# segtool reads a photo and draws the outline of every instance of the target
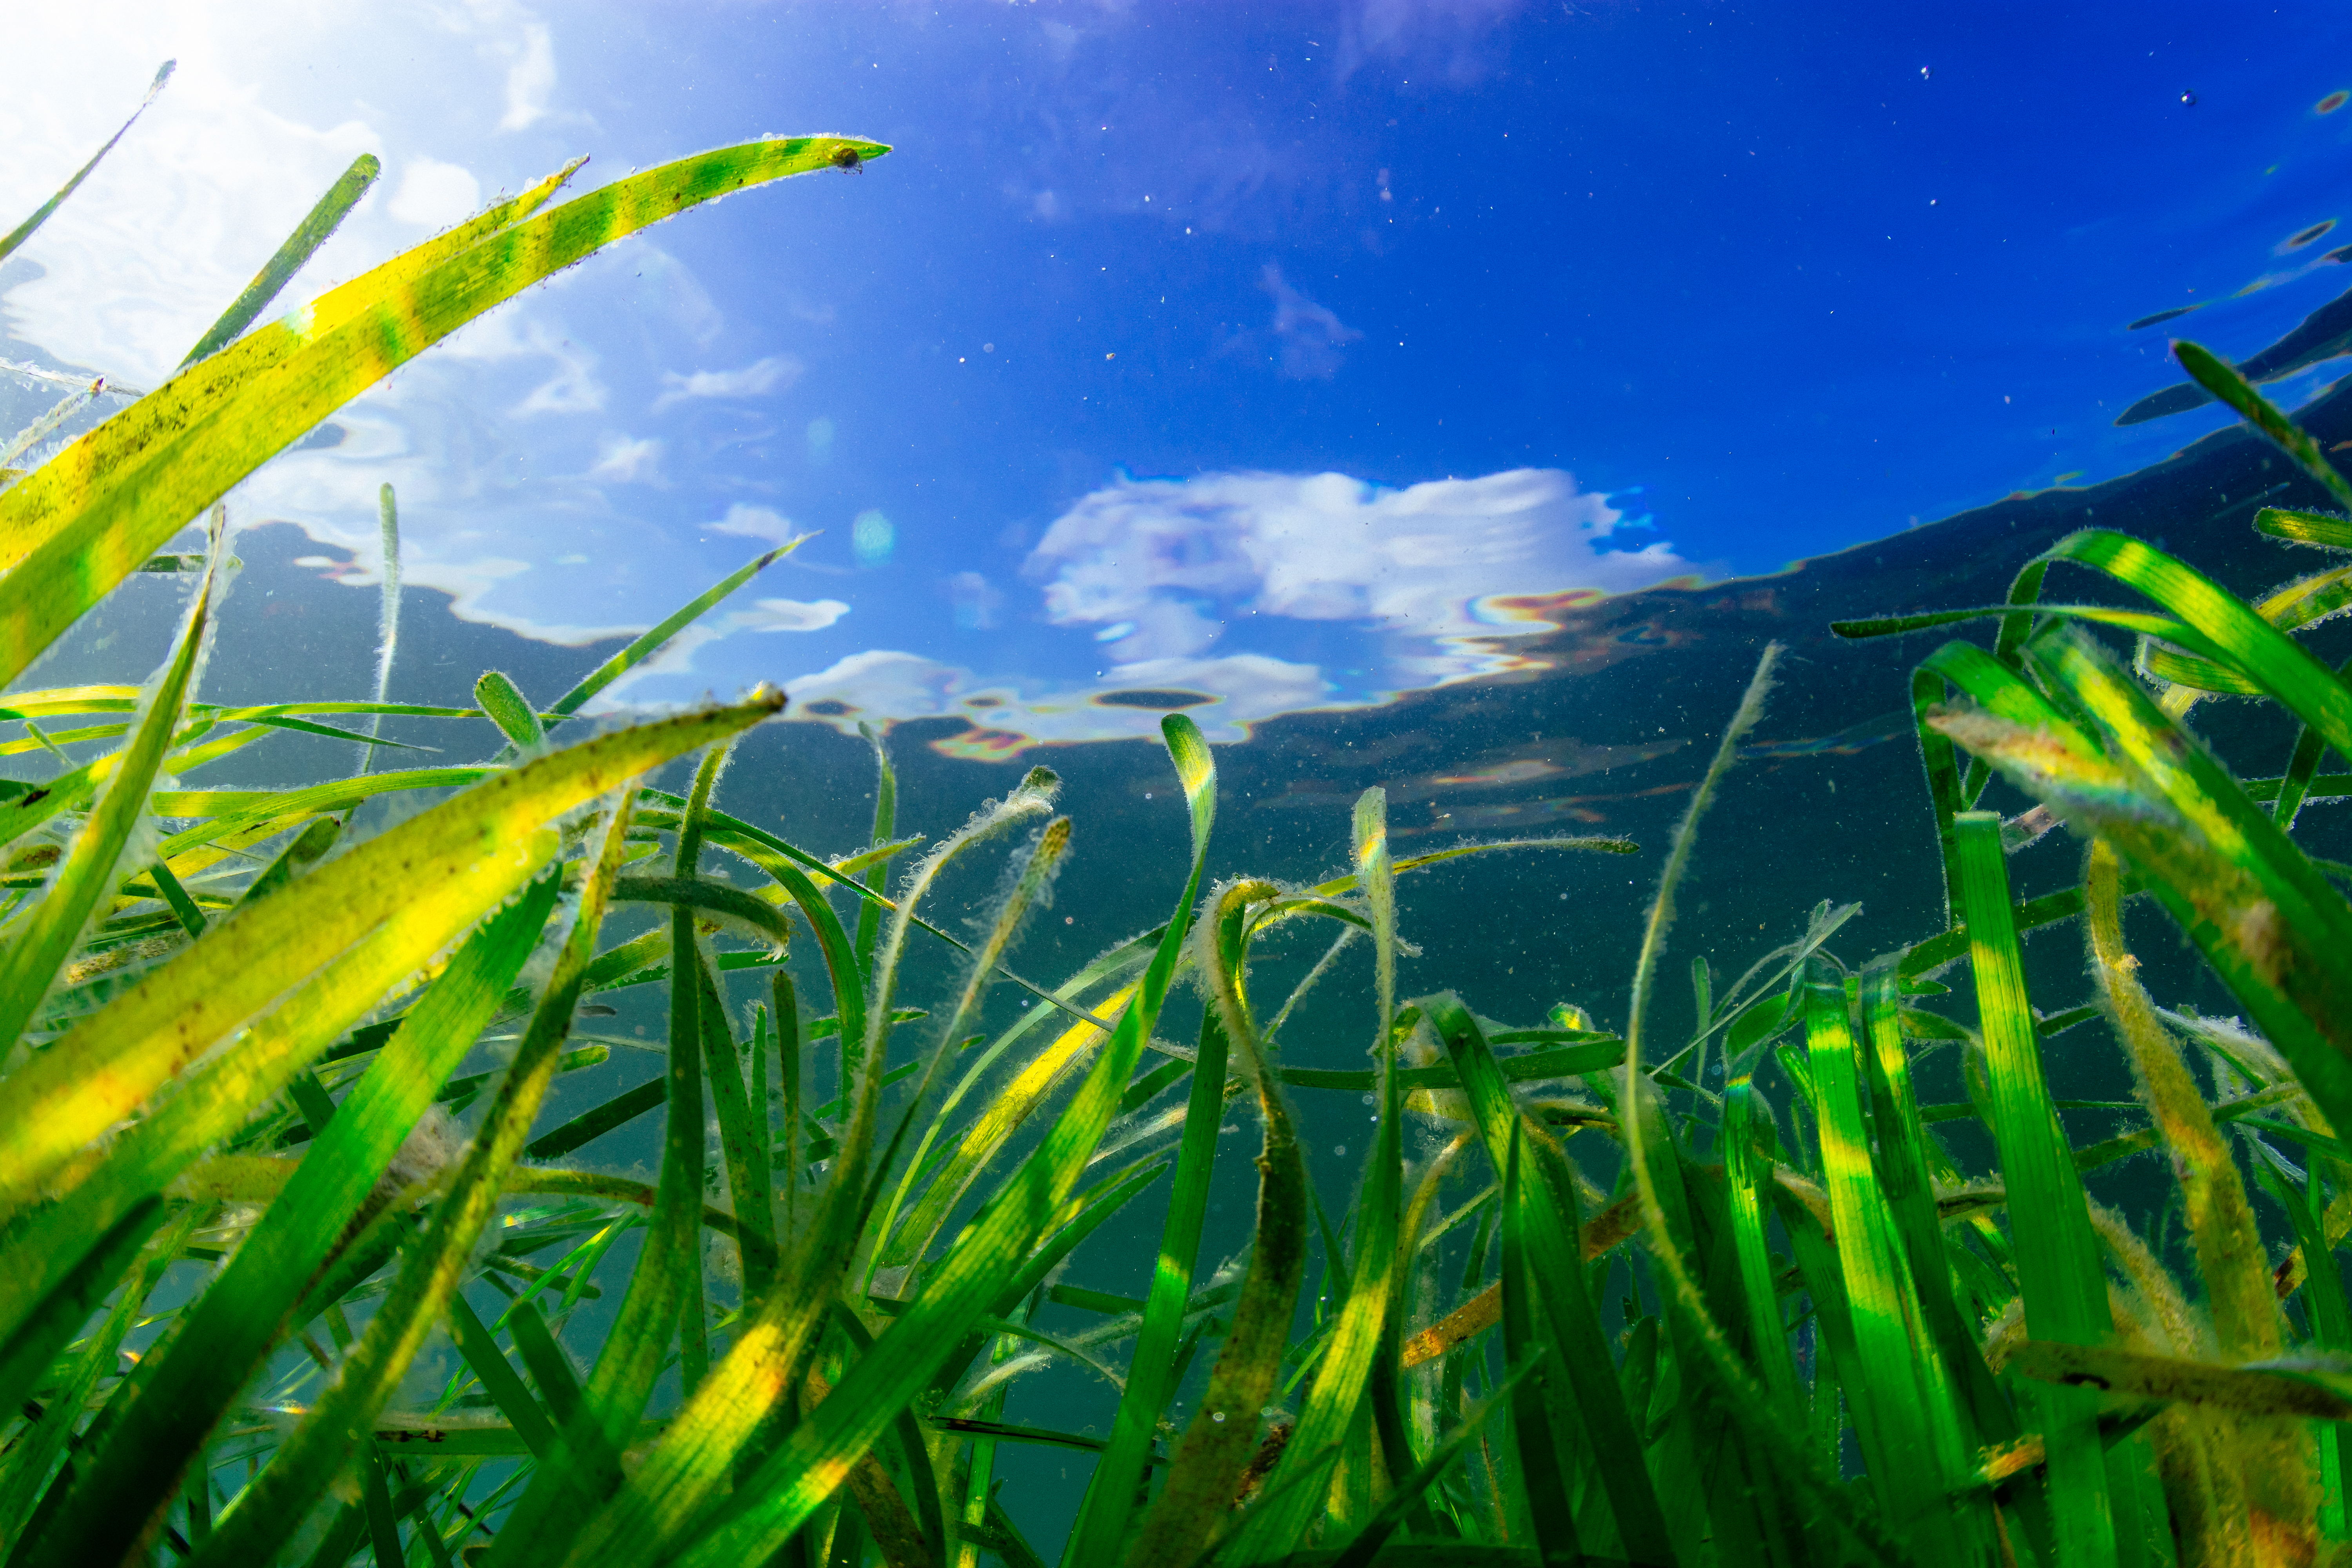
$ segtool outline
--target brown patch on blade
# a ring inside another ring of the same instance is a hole
[[[1409,1370],[1442,1355],[1498,1322],[1502,1314],[1499,1284],[1489,1287],[1435,1323],[1407,1340],[1400,1355],[1401,1368]],[[1643,1226],[1637,1193],[1628,1193],[1584,1224],[1580,1234],[1580,1253],[1587,1262],[1637,1234]]]

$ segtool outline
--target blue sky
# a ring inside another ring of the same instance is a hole
[[[385,178],[293,294],[343,278],[582,152],[584,183],[762,132],[849,131],[898,146],[863,174],[808,176],[667,224],[475,325],[340,416],[341,442],[282,458],[234,499],[240,521],[286,518],[365,557],[381,479],[402,492],[410,578],[457,594],[461,613],[564,642],[644,626],[772,538],[822,531],[622,698],[663,702],[770,679],[850,720],[965,713],[982,748],[1144,732],[1153,713],[1090,700],[1104,690],[1180,688],[1219,697],[1196,716],[1228,739],[1253,719],[1513,668],[1549,604],[1681,575],[1766,571],[2021,490],[2128,472],[2223,422],[2210,407],[2118,430],[2116,413],[2170,381],[2166,331],[2243,358],[2352,284],[2327,254],[2352,232],[2287,242],[2347,213],[2352,114],[2315,107],[2352,80],[2352,23],[2329,7],[1755,7],[1358,0],[1325,5],[310,5],[121,3],[48,10],[0,75],[0,205],[29,209],[106,136],[165,53],[184,67],[142,127],[26,254],[47,271],[0,296],[16,344],[141,385],[159,378],[353,154],[382,155]],[[2338,360],[2273,386],[2291,404],[2338,374]],[[2188,304],[2195,313],[2136,333],[2127,321]]]

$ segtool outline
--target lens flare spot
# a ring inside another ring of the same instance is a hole
[[[875,567],[888,563],[895,548],[895,527],[886,514],[877,509],[870,509],[856,514],[852,526],[852,552],[861,566]]]

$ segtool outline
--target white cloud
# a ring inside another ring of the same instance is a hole
[[[1361,331],[1345,325],[1332,310],[1307,297],[1287,282],[1278,266],[1268,262],[1262,270],[1260,286],[1276,300],[1273,330],[1279,343],[1279,373],[1288,379],[1328,379],[1342,366],[1342,345],[1361,338]]]
[[[1231,734],[1231,726],[1308,709],[1351,705],[1328,702],[1331,689],[1317,667],[1255,654],[1238,654],[1215,658],[1149,660],[1115,666],[1106,687],[1111,690],[1157,689],[1192,690],[1217,695],[1219,702],[1189,710],[1205,729],[1218,723]],[[1157,729],[1157,714],[1142,709],[1153,731]]]
[[[1004,760],[1030,744],[1157,737],[1161,709],[1094,700],[1100,695],[1140,690],[1197,692],[1209,699],[1186,709],[1212,741],[1244,740],[1249,725],[1287,711],[1359,705],[1330,700],[1330,687],[1316,667],[1251,653],[1208,659],[1154,660],[1117,667],[1098,688],[1073,689],[1066,683],[981,677],[969,669],[901,650],[870,650],[843,658],[824,670],[788,681],[792,717],[823,721],[852,734],[860,720],[890,722],[922,718],[957,717],[968,720],[975,729],[932,742],[933,749],[949,755]]]
[[[1241,740],[1251,725],[1280,714],[1376,705],[1397,692],[1539,665],[1545,655],[1534,641],[1565,608],[1695,572],[1664,543],[1628,552],[1607,548],[1621,514],[1558,470],[1524,469],[1386,490],[1339,474],[1213,474],[1189,480],[1123,480],[1084,498],[1053,524],[1026,563],[1056,624],[1097,631],[1111,662],[1087,680],[973,669],[906,648],[866,649],[787,682],[794,716],[851,731],[858,721],[961,717],[971,727],[931,742],[949,756],[1003,762],[1032,745],[1153,736],[1163,710],[1181,705],[1216,742]],[[1277,620],[1358,625],[1377,648],[1370,677],[1351,671],[1344,684],[1320,666],[1284,658],[1248,644]],[[771,610],[793,629],[823,630],[813,611],[832,615],[835,602],[763,601],[719,623],[729,630],[757,629]],[[986,580],[969,571],[942,581],[958,625],[976,629],[989,619]],[[738,505],[718,527],[762,538],[784,535],[790,522],[766,509]],[[741,680],[765,672],[737,658],[725,673]]]
[[[647,313],[666,316],[699,346],[707,346],[719,339],[725,328],[724,313],[690,268],[674,256],[641,236],[631,242],[638,308]]]
[[[721,520],[708,525],[714,531],[747,537],[782,545],[796,536],[793,521],[769,508],[733,503]]]
[[[399,186],[387,205],[389,215],[404,222],[437,229],[449,226],[478,212],[483,205],[479,183],[467,168],[418,155],[407,161]]]
[[[689,374],[665,372],[662,378],[665,389],[651,405],[656,412],[687,399],[760,396],[789,387],[803,371],[803,363],[792,355],[767,356],[738,370],[699,371]]]
[[[828,628],[850,611],[848,604],[829,598],[808,603],[784,598],[768,598],[756,601],[753,610],[734,612],[728,619],[735,629],[762,632],[810,632]]]
[[[910,653],[877,649],[847,656],[822,671],[785,683],[794,710],[814,701],[835,701],[866,716],[894,719],[937,715],[952,710],[955,699],[971,681],[971,672]]]
[[[1497,26],[1522,8],[1522,0],[1362,0],[1354,16],[1345,16],[1339,25],[1341,42],[1332,62],[1338,79],[1342,82],[1372,60],[1421,60],[1407,75],[1440,71],[1455,87],[1467,87],[1485,78],[1502,51],[1491,37]]]
[[[603,410],[607,390],[592,374],[596,357],[586,353],[558,354],[559,372],[527,395],[513,410],[518,416],[540,413],[590,413]]]
[[[944,585],[950,604],[952,623],[961,630],[986,630],[995,628],[1004,595],[982,574],[968,570],[951,574]]]
[[[47,272],[9,290],[4,305],[11,330],[52,355],[140,387],[161,382],[358,154],[372,152],[384,162],[383,176],[272,308],[282,312],[416,242],[418,226],[390,211],[416,153],[465,148],[481,188],[514,188],[546,171],[546,152],[481,142],[499,112],[501,80],[529,54],[533,15],[521,0],[379,0],[366,6],[318,5],[315,0],[103,0],[99,5],[0,5],[0,227],[36,209],[121,125],[164,58],[179,68],[150,110],[18,256]]]
[[[1624,592],[1694,570],[1664,542],[1630,552],[1603,547],[1621,514],[1559,470],[1520,469],[1475,479],[1431,481],[1391,491],[1341,475],[1212,474],[1191,479],[1123,480],[1086,496],[1050,527],[1024,570],[1045,581],[1047,615],[1061,626],[1134,626],[1110,647],[1125,661],[1193,657],[1218,641],[1227,625],[1248,615],[1349,622],[1457,655],[1475,643],[1549,629],[1541,611],[1559,595]]]
[[[531,23],[525,26],[520,57],[509,70],[505,85],[506,111],[499,125],[501,131],[523,130],[545,116],[557,77],[550,32],[543,24]]]
[[[395,485],[401,511],[404,581],[452,595],[451,611],[462,620],[499,626],[538,640],[572,647],[641,632],[666,605],[633,572],[580,572],[580,567],[613,557],[595,539],[608,535],[582,522],[605,517],[596,491],[579,478],[516,471],[493,421],[483,420],[479,372],[430,354],[333,416],[344,437],[331,447],[289,452],[266,465],[228,497],[231,519],[239,525],[273,521],[292,521],[316,541],[350,550],[357,564],[338,578],[352,587],[373,582],[380,550],[377,488],[387,479]],[[536,571],[531,563],[557,561],[568,553],[575,559],[555,570]]]
[[[262,71],[247,51],[262,44],[233,5],[7,6],[0,68],[0,222],[12,225],[45,202],[118,128],[141,100],[160,60],[178,57],[175,76],[133,129],[18,255],[47,273],[10,289],[5,302],[11,330],[61,359],[142,387],[161,382],[357,154],[385,150],[380,131],[338,103],[307,124],[247,85]],[[278,310],[309,295],[365,249],[338,236],[280,300]]]
[[[597,460],[588,469],[589,478],[621,483],[635,482],[658,478],[656,471],[664,444],[657,438],[632,438],[625,435],[607,435],[600,438]]]
[[[1146,598],[1135,607],[1131,616],[1123,617],[1097,634],[1097,640],[1109,645],[1115,656],[1132,658],[1188,657],[1213,646],[1223,633],[1223,622],[1197,601],[1161,595]]]
[[[528,394],[510,412],[517,416],[548,413],[593,413],[604,409],[608,391],[593,374],[599,360],[593,353],[576,345],[561,327],[539,319],[518,316],[510,307],[468,323],[436,348],[436,354],[440,359],[492,363],[538,356],[554,361],[556,373]]]

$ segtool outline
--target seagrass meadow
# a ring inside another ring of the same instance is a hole
[[[1060,813],[1055,770],[1000,768],[994,797],[916,822],[879,728],[850,784],[782,795],[754,755],[788,704],[775,689],[667,714],[583,710],[794,546],[763,552],[564,687],[481,670],[466,703],[396,702],[399,497],[382,492],[384,600],[372,676],[341,700],[208,701],[213,647],[245,608],[223,497],[340,406],[464,323],[610,242],[721,194],[885,156],[876,141],[771,137],[650,168],[567,202],[569,168],[288,315],[254,326],[377,174],[362,158],[165,384],[50,453],[83,388],[8,438],[0,513],[0,1545],[7,1568],[168,1563],[1196,1568],[1196,1564],[2302,1565],[2352,1561],[2345,1483],[2352,1342],[2341,1256],[2352,1215],[2352,868],[2314,851],[2352,782],[2352,694],[2330,621],[2352,602],[2352,490],[2313,438],[2194,343],[2174,352],[2314,502],[2252,517],[2283,586],[2249,599],[2131,531],[2128,505],[2026,552],[2004,596],[1836,623],[1848,641],[1916,637],[1904,731],[1925,771],[1910,926],[1748,877],[1731,923],[1697,909],[1694,867],[1739,861],[1783,647],[1762,645],[1689,783],[1640,836],[1437,833],[1380,784],[1311,808],[1346,863],[1320,879],[1260,873],[1218,755],[1181,712],[1107,831]],[[1528,1000],[1483,970],[1444,990],[1434,884],[1557,944],[1604,925],[1623,966],[1591,994]],[[134,596],[171,629],[159,668],[41,685],[108,652],[76,631]],[[1099,948],[1056,943],[1082,889]],[[2244,742],[2251,712],[2291,737],[2280,756]],[[1836,836],[1845,806],[1811,798],[1806,830]],[[2109,1097],[2062,1094],[2092,1063]],[[637,1169],[598,1152],[639,1133]]]

